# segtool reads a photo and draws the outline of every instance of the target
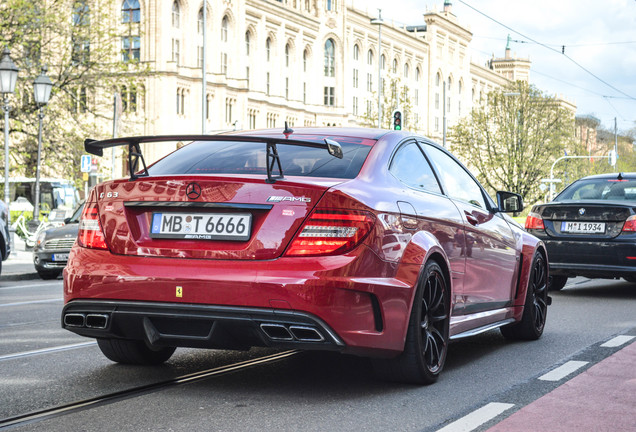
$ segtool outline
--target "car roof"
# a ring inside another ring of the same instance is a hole
[[[393,131],[382,129],[363,128],[353,127],[292,127],[292,131],[289,136],[300,139],[300,136],[312,135],[329,136],[354,137],[358,138],[378,140]],[[250,136],[277,136],[284,135],[280,127],[275,129],[264,129],[244,131],[236,131],[224,133],[224,134]]]
[[[636,179],[636,172],[624,172],[620,173],[607,173],[588,176],[584,177],[578,180],[609,179],[621,178],[624,179]]]

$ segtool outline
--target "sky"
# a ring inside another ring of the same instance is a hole
[[[577,107],[577,115],[591,115],[601,120],[602,126],[613,131],[616,118],[618,132],[636,128],[636,0],[451,0],[453,13],[462,25],[467,27],[474,35],[469,47],[473,63],[483,64],[494,55],[503,58],[508,34],[512,40],[510,48],[514,57],[531,60],[530,83],[548,95],[558,95],[575,103]],[[370,16],[376,17],[378,8],[382,8],[382,18],[386,21],[391,20],[397,25],[415,25],[424,23],[423,15],[427,10],[442,9],[445,0],[346,0],[360,10],[367,10]]]

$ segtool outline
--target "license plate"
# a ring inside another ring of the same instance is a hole
[[[68,261],[69,255],[68,253],[58,253],[52,255],[52,261]]]
[[[568,233],[586,233],[599,234],[605,233],[605,223],[589,222],[571,222],[567,221],[562,223],[561,228],[561,232]]]
[[[210,240],[225,240],[244,241],[250,238],[252,214],[248,213],[191,213],[157,212],[152,214],[150,237],[157,238],[193,239]]]

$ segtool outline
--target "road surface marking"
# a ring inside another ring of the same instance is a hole
[[[61,302],[64,300],[61,298],[56,298],[52,299],[39,300],[20,302],[12,303],[0,304],[0,307],[23,306],[22,305],[36,304],[47,303]]]
[[[636,338],[636,336],[621,335],[623,336],[618,336],[608,341],[601,345],[601,347],[607,347],[611,348],[618,347],[630,341],[635,338]]]
[[[544,381],[559,381],[589,363],[585,361],[570,361],[538,378]]]
[[[438,432],[469,432],[496,417],[514,406],[514,404],[500,403],[490,403],[482,407],[446,426],[438,430]]]
[[[4,355],[0,356],[0,361],[23,357],[49,353],[68,350],[86,347],[89,346],[96,345],[96,341],[90,341],[92,342],[87,342],[69,345],[60,346],[30,351],[12,354]]]

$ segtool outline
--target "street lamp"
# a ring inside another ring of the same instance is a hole
[[[35,80],[33,84],[34,90],[34,99],[39,108],[38,150],[37,155],[35,194],[35,199],[33,219],[35,222],[39,222],[40,204],[40,165],[41,157],[42,135],[42,126],[44,115],[43,108],[49,102],[51,91],[53,84],[46,74],[47,70],[46,66],[43,66],[40,75]]]
[[[381,15],[381,9],[378,9],[378,18],[371,19],[370,23],[374,25],[378,25],[378,128],[381,128],[382,112],[382,91],[381,68],[381,60],[382,56],[381,51],[381,30],[383,22]]]
[[[4,198],[8,211],[9,209],[10,196],[9,181],[9,113],[10,109],[8,101],[9,95],[14,93],[19,69],[17,67],[10,58],[10,50],[5,47],[0,62],[0,92],[3,96],[4,124],[5,159]]]

